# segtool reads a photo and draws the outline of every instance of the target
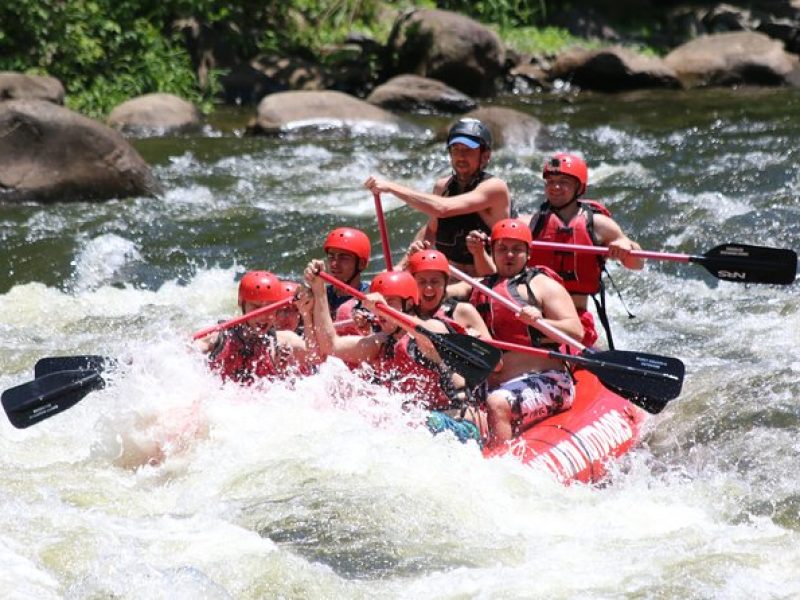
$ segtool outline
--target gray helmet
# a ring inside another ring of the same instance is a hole
[[[476,148],[480,146],[491,150],[492,146],[492,135],[488,127],[479,120],[472,118],[462,118],[453,125],[450,129],[447,138],[447,146],[457,143],[463,143],[468,146]]]

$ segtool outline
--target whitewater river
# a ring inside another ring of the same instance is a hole
[[[649,423],[638,449],[616,465],[610,482],[600,487],[565,486],[510,459],[485,461],[475,449],[416,427],[418,416],[400,413],[398,399],[368,389],[335,362],[292,388],[277,384],[247,389],[221,384],[188,345],[190,333],[235,313],[236,280],[246,268],[264,268],[295,278],[319,249],[326,231],[345,223],[369,230],[374,244],[370,273],[384,266],[371,197],[359,184],[374,172],[426,189],[448,168],[442,145],[432,133],[446,118],[415,119],[419,130],[347,137],[303,134],[277,139],[241,137],[249,111],[221,113],[196,137],[133,140],[165,185],[165,196],[98,203],[0,206],[0,389],[28,381],[37,358],[65,354],[101,354],[124,359],[104,390],[93,392],[75,407],[27,429],[17,430],[0,414],[0,598],[210,598],[799,598],[800,583],[800,292],[793,286],[752,286],[719,282],[700,266],[650,261],[642,273],[610,268],[633,320],[613,293],[609,301],[618,347],[680,357],[688,368],[683,394]],[[508,181],[518,208],[527,213],[541,201],[540,166],[549,151],[574,150],[588,157],[591,197],[604,199],[619,222],[645,249],[700,254],[725,241],[800,249],[800,95],[784,91],[727,91],[514,99],[503,102],[539,117],[550,133],[535,146],[503,148],[495,154],[491,170]],[[384,201],[396,260],[423,219],[388,196]]]

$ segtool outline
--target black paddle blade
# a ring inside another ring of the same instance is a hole
[[[691,256],[688,261],[700,264],[716,277],[728,281],[751,283],[758,283],[788,285],[794,282],[797,271],[797,254],[792,250],[740,244],[724,244],[711,249],[702,256]]]
[[[77,356],[68,356],[44,357],[37,361],[34,368],[34,374],[35,378],[39,378],[49,374],[61,371],[84,370],[91,370],[101,373],[114,362],[113,359],[98,355],[81,355]]]
[[[464,377],[468,387],[472,388],[483,382],[494,369],[502,356],[502,352],[483,341],[471,335],[453,333],[449,334],[441,334],[428,331],[420,326],[415,329],[430,339],[445,364],[453,371]]]
[[[92,391],[103,388],[105,383],[99,372],[88,370],[71,370],[52,373],[4,391],[2,395],[2,404],[10,422],[15,428],[25,428],[70,408]]]
[[[578,357],[572,357],[567,359],[582,365],[588,370],[596,375],[605,386],[651,414],[660,413],[668,402],[678,396],[681,392],[685,370],[683,362],[675,358],[629,351],[610,350],[598,352],[589,351]]]

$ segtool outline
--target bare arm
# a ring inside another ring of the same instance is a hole
[[[317,365],[324,358],[319,347],[314,326],[313,312],[314,298],[309,288],[301,286],[295,301],[303,323],[303,337],[308,354],[307,359],[309,365]]]
[[[545,275],[538,275],[532,281],[532,288],[541,305],[541,312],[532,306],[525,306],[520,313],[520,320],[535,328],[535,322],[541,320],[565,334],[577,340],[583,338],[583,327],[577,314],[575,306],[569,294],[562,285]],[[528,296],[524,285],[519,285],[519,291],[523,298]],[[550,340],[556,342],[559,340]]]
[[[489,236],[480,230],[475,230],[466,235],[466,247],[472,256],[476,274],[481,277],[490,275],[496,272],[496,266],[493,260],[487,251],[487,246],[489,242]]]
[[[483,339],[491,340],[491,335],[483,319],[474,306],[466,302],[459,302],[456,307],[453,314],[454,320],[465,328],[470,335],[474,335]]]
[[[394,182],[371,176],[366,181],[364,185],[373,192],[386,192],[392,194],[413,208],[431,217],[438,218],[443,218],[472,213],[494,208],[506,214],[497,216],[498,219],[508,217],[510,209],[510,196],[506,183],[497,178],[490,178],[481,183],[472,191],[457,195],[445,197],[438,194],[420,192]]]
[[[317,274],[324,269],[324,262],[317,260],[312,260],[306,268],[304,274],[304,278],[311,288],[314,297],[313,318],[315,333],[320,351],[324,356],[332,355],[348,362],[369,362],[377,357],[382,344],[379,334],[371,335],[366,337],[356,335],[338,336],[331,317],[324,282]]]
[[[633,250],[641,250],[641,246],[626,236],[619,225],[612,219],[604,215],[594,215],[595,232],[600,243],[609,249],[609,257],[619,261],[627,268],[637,270],[643,269],[644,263],[644,259],[628,255]]]

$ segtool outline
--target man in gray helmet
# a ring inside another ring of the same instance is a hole
[[[391,193],[408,205],[428,216],[428,223],[418,232],[412,245],[420,249],[430,247],[434,242],[437,249],[447,256],[449,263],[470,274],[475,275],[475,256],[484,254],[484,242],[489,236],[493,225],[498,221],[511,216],[510,194],[505,182],[485,172],[492,150],[492,135],[488,128],[477,119],[464,118],[456,122],[448,132],[447,147],[453,171],[452,175],[439,179],[434,186],[432,193],[424,193],[373,175],[368,178],[364,185],[374,193]],[[398,267],[404,267],[405,260]]]

